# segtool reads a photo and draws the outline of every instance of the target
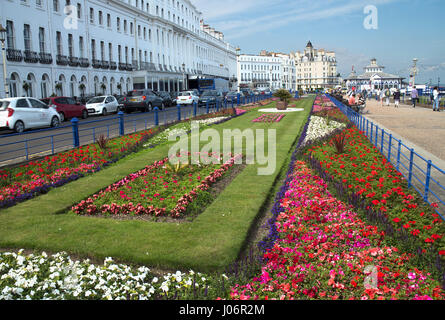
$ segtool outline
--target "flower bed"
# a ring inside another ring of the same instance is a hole
[[[169,216],[178,219],[191,210],[201,209],[212,200],[207,190],[231,168],[240,155],[231,158],[225,164],[191,165],[182,165],[172,166],[168,157],[128,176],[78,204],[72,207],[72,211],[80,215],[136,215]],[[212,154],[204,154],[209,157],[207,163],[220,163],[222,155]],[[181,156],[189,156],[190,154]]]
[[[345,124],[330,120],[327,118],[316,116],[311,116],[309,125],[304,143],[306,144],[310,141],[316,141],[328,135],[337,130],[346,128]]]
[[[336,199],[328,192],[326,183],[320,178],[313,175],[304,162],[298,161],[287,181],[288,189],[280,202],[281,210],[274,225],[278,238],[273,247],[264,254],[265,264],[260,275],[247,285],[235,285],[231,291],[231,299],[363,299],[417,299],[444,299],[445,295],[438,282],[428,274],[413,267],[410,262],[413,256],[400,252],[398,248],[382,245],[386,236],[375,227],[367,225],[347,205]]]
[[[259,123],[277,123],[281,121],[285,116],[285,114],[262,114],[261,116],[253,120],[252,121],[252,122]]]
[[[139,148],[142,143],[159,131],[157,128],[126,136],[113,139],[108,141],[106,148],[101,149],[98,144],[93,144],[77,148],[70,151],[61,153],[51,156],[47,156],[42,160],[33,161],[15,168],[0,169],[0,208],[10,207],[20,202],[30,199],[39,194],[46,193],[49,189],[60,186],[80,178],[87,174],[99,171],[102,168],[115,162]]]
[[[346,186],[348,192],[364,199],[368,208],[372,208],[383,213],[392,230],[402,230],[410,233],[413,238],[423,244],[421,249],[425,252],[425,248],[434,248],[437,254],[444,256],[445,252],[444,225],[438,214],[425,205],[416,193],[412,193],[407,189],[406,182],[401,174],[380,153],[357,128],[353,127],[344,131],[345,143],[345,153],[337,155],[334,145],[334,138],[320,146],[314,146],[308,150],[309,154],[317,160],[323,169]]]
[[[103,266],[93,265],[87,260],[82,262],[74,261],[65,253],[60,253],[50,256],[45,253],[25,255],[20,250],[19,253],[0,253],[0,300],[69,300],[73,299],[90,300],[141,300],[185,298],[193,296],[193,292],[207,290],[210,280],[206,276],[192,271],[185,273],[178,271],[174,274],[170,273],[164,276],[157,277],[146,267],[133,268],[126,265],[114,263],[111,258],[106,258]]]

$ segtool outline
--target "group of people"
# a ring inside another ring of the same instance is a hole
[[[439,89],[436,85],[436,88],[435,86],[431,95],[431,99],[433,103],[433,111],[436,112],[440,112],[440,96]],[[411,99],[413,108],[417,107],[416,106],[416,104],[419,100],[419,94],[417,89],[415,85],[411,91]]]

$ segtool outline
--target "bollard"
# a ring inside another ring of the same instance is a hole
[[[79,120],[75,117],[71,120],[73,136],[73,146],[76,148],[80,146],[79,134],[78,125]]]
[[[219,112],[219,101],[216,101],[216,112]]]
[[[155,126],[159,126],[159,109],[160,108],[156,107],[154,109],[154,116],[155,122]]]
[[[180,121],[181,121],[181,105],[177,105],[177,120]]]
[[[207,100],[206,105],[206,113],[209,114],[209,103]]]
[[[240,94],[239,92],[237,95],[237,106],[241,105],[240,104],[240,97],[241,99]]]
[[[120,136],[123,136],[125,134],[124,131],[124,113],[121,111],[120,110],[118,114],[119,118],[119,132]]]
[[[193,107],[194,117],[198,116],[197,115],[197,104],[195,100],[193,103]]]

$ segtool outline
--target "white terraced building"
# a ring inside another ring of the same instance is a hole
[[[238,72],[237,76],[240,81],[240,88],[249,88],[253,89],[258,88],[268,88],[274,90],[282,88],[289,90],[295,90],[295,63],[292,55],[263,51],[259,55],[247,54],[241,54],[238,58]]]
[[[222,78],[228,80],[236,76],[237,61],[236,49],[225,41],[223,34],[204,24],[201,12],[188,0],[0,0],[0,23],[7,29],[6,50],[7,81],[11,96],[31,96],[39,98],[46,97],[52,94],[74,96],[103,94],[122,94],[134,88],[148,88],[161,91],[178,91],[186,89],[188,81],[199,78]],[[0,65],[0,98],[5,96],[2,69]]]

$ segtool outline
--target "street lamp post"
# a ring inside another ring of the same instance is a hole
[[[238,47],[236,48],[237,64],[237,71],[239,66],[240,68],[240,62],[239,58],[241,49]],[[241,73],[238,74],[237,87],[237,92],[240,92],[240,85]]]
[[[417,72],[418,74],[417,65],[418,59],[416,58],[414,58],[413,61],[412,76],[413,74],[413,85],[412,85],[414,88],[415,84],[415,79]]]
[[[185,63],[182,64],[183,76],[183,87],[184,89],[182,90],[187,90],[186,86],[185,73]]]
[[[5,46],[6,34],[7,30],[0,24],[0,40],[2,49],[3,69],[3,77],[4,81],[5,97],[8,98],[9,98],[9,87],[7,83],[7,79],[6,60],[6,51]]]

